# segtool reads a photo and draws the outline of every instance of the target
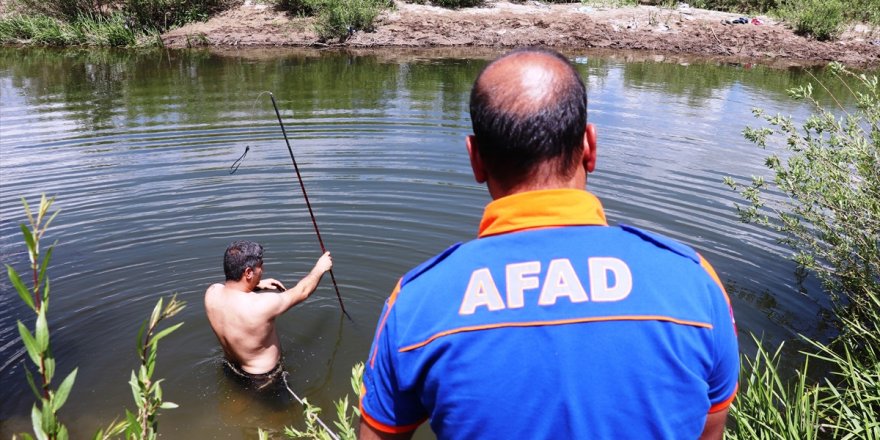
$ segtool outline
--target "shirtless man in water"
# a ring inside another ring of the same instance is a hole
[[[281,373],[281,346],[275,327],[275,319],[292,307],[308,298],[316,289],[324,273],[333,267],[329,251],[320,257],[310,272],[291,289],[286,289],[281,282],[270,278],[263,280],[263,249],[261,245],[250,241],[235,241],[226,249],[224,260],[225,284],[216,283],[210,286],[205,293],[205,307],[210,324],[222,346],[230,369],[240,375],[258,382],[272,381]],[[273,290],[264,292],[259,290]]]

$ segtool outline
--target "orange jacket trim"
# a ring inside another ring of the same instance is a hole
[[[486,206],[480,225],[478,236],[483,237],[524,230],[560,226],[587,225],[608,225],[600,200],[588,191],[572,189],[551,189],[525,192],[503,197],[493,201]]]
[[[370,366],[372,369],[375,365],[375,361],[378,350],[378,341],[384,327],[387,319],[395,302],[401,287],[401,283],[400,279],[387,301],[387,307],[386,312],[383,316],[377,330],[374,341],[377,341],[370,358]]]
[[[399,352],[405,352],[414,350],[424,346],[439,338],[459,333],[466,332],[509,327],[522,327],[543,326],[562,325],[578,323],[615,321],[661,321],[710,329],[713,328],[712,324],[703,322],[682,320],[666,316],[638,315],[624,315],[618,316],[588,317],[549,321],[513,322],[463,327],[449,330],[438,333],[421,342],[400,348]]]
[[[359,407],[361,415],[361,420],[365,422],[376,430],[386,433],[395,434],[407,433],[415,430],[423,423],[427,420],[427,418],[423,419],[416,423],[402,426],[397,426],[387,425],[373,418],[364,410],[363,403],[363,399],[367,392],[366,388],[362,384],[361,391],[361,395],[359,401]]]
[[[738,392],[739,385],[737,384],[736,388],[729,398],[723,401],[718,403],[711,406],[708,412],[710,414],[719,412],[727,409],[735,398]]]

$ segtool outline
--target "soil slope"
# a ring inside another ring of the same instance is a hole
[[[425,48],[430,47],[485,47],[502,48],[537,45],[573,50],[582,49],[637,50],[652,54],[679,55],[685,54],[771,64],[818,64],[836,60],[855,67],[880,67],[880,30],[862,25],[852,26],[835,42],[822,42],[796,35],[785,25],[767,17],[758,17],[763,24],[727,24],[739,15],[685,7],[674,9],[645,6],[614,8],[591,7],[580,4],[544,4],[532,1],[518,5],[505,1],[490,1],[485,7],[456,10],[399,2],[394,9],[385,12],[378,18],[372,31],[356,31],[344,42],[322,42],[313,30],[311,18],[293,17],[264,4],[244,4],[221,13],[204,23],[194,23],[164,34],[162,38],[167,47],[222,46],[307,46],[352,48],[393,47]]]

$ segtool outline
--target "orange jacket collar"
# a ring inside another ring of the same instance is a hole
[[[478,236],[483,237],[522,230],[549,227],[579,225],[608,225],[599,199],[587,191],[571,189],[554,189],[524,192],[497,199],[487,205],[480,226]]]

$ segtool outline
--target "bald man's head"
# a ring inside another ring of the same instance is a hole
[[[471,93],[470,110],[478,152],[489,174],[500,181],[515,182],[532,178],[539,167],[556,172],[561,179],[570,177],[582,156],[587,102],[585,87],[578,74],[567,60],[556,52],[537,49],[524,49],[512,52],[492,62],[478,76]]]

